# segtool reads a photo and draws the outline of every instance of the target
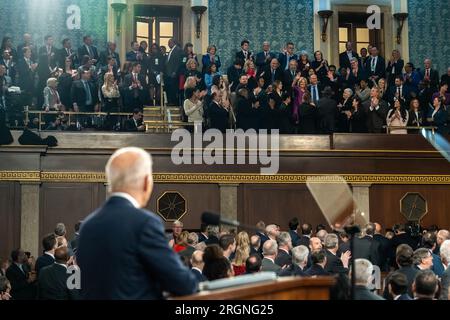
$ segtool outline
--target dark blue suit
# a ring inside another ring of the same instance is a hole
[[[272,59],[277,57],[277,54],[273,52],[268,52],[267,55],[267,59],[265,52],[259,52],[256,56],[255,63],[258,68],[263,68],[269,65]]]
[[[197,289],[197,280],[190,270],[183,265],[180,258],[169,246],[164,233],[163,225],[159,217],[152,213],[142,209],[137,209],[126,199],[119,197],[111,197],[102,207],[90,215],[83,223],[80,232],[77,254],[77,261],[82,272],[81,280],[82,294],[83,298],[92,300],[117,299],[161,299],[163,290],[179,296],[195,293]]]
[[[298,61],[299,59],[297,55],[295,54],[294,54],[288,59],[287,53],[280,53],[278,58],[280,65],[281,70],[283,71],[287,69],[288,67],[288,65],[291,60],[295,60]]]
[[[199,270],[195,269],[191,269],[191,273],[194,275],[198,282],[208,281],[207,280],[207,279]]]

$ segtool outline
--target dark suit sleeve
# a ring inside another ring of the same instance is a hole
[[[166,239],[161,222],[151,218],[144,226],[141,232],[138,250],[143,262],[154,277],[158,279],[162,289],[176,295],[186,295],[195,293],[197,289],[197,281],[194,275],[182,264],[181,260],[177,254],[171,250]]]
[[[450,283],[450,271],[448,270],[445,271],[447,272],[444,272],[441,278],[441,283],[442,289],[441,293],[440,300],[448,300],[449,287]]]

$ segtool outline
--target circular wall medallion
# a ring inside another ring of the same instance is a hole
[[[180,220],[187,212],[187,202],[185,198],[178,192],[174,191],[165,191],[157,200],[157,213],[166,221],[171,222],[176,220]]]
[[[419,221],[426,215],[428,211],[427,202],[425,198],[419,193],[407,193],[400,201],[400,211],[408,221]]]

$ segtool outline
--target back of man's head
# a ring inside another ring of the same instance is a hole
[[[433,249],[433,248],[436,244],[437,237],[435,233],[431,232],[427,232],[423,234],[422,239],[422,246],[425,248],[429,249]]]
[[[291,219],[288,224],[289,225],[289,229],[293,231],[296,231],[298,227],[299,223],[298,218],[295,217]]]
[[[326,236],[327,236],[328,232],[326,230],[322,229],[320,230],[316,233],[316,237],[320,239],[323,244]]]
[[[192,267],[196,267],[200,269],[204,268],[203,267],[203,251],[197,250],[192,254],[191,261]]]
[[[326,254],[325,250],[322,249],[311,253],[311,260],[313,264],[321,264],[325,262],[326,260]]]
[[[365,259],[356,259],[355,262],[355,280],[357,285],[360,285],[367,286],[372,275],[373,270],[373,266],[371,262],[369,260]]]
[[[257,221],[256,227],[259,231],[264,232],[265,230],[265,225],[264,221],[259,221],[258,223]]]
[[[268,236],[272,236],[276,235],[277,231],[277,226],[274,224],[269,224],[271,225],[267,225],[265,231],[266,229],[266,233]]]
[[[56,238],[55,234],[48,234],[43,238],[42,243],[44,251],[49,251],[55,249],[57,241]]]
[[[280,247],[284,247],[286,246],[290,247],[292,243],[292,240],[290,234],[287,232],[280,232],[280,233],[277,237],[278,246]]]
[[[301,228],[302,230],[302,234],[305,235],[311,235],[312,231],[312,225],[308,223],[304,223]]]
[[[260,271],[262,262],[260,256],[257,254],[251,254],[247,259],[245,265],[246,263],[246,273],[256,273]]]
[[[397,247],[396,252],[396,260],[397,264],[401,267],[405,267],[410,266],[413,264],[413,255],[414,253],[412,249],[409,245],[405,244],[402,244]]]
[[[64,246],[60,247],[55,250],[55,262],[57,263],[66,264],[69,259],[69,255],[68,248]]]
[[[446,267],[450,267],[450,240],[447,240],[443,242],[440,247],[440,254],[442,262],[448,266]]]
[[[250,239],[251,245],[254,248],[259,248],[261,243],[261,240],[259,236],[257,235],[252,235]]]
[[[270,240],[270,239],[266,241],[265,240],[263,247],[263,255],[266,257],[275,256],[277,255],[278,247],[277,242],[274,240]]]
[[[309,253],[309,249],[305,246],[302,245],[295,247],[291,250],[292,254],[292,263],[298,265],[299,265],[308,261],[307,260]]]
[[[324,247],[327,249],[334,249],[338,247],[338,237],[336,234],[332,233],[325,235],[324,243]]]
[[[405,274],[404,274],[400,272],[395,272],[394,273],[393,272],[389,278],[388,283],[388,284],[394,297],[400,295],[407,293],[408,287],[408,280]]]
[[[74,226],[74,228],[75,232],[79,232],[79,229],[80,231],[82,221],[78,221]]]
[[[413,291],[416,298],[418,297],[432,299],[434,298],[436,293],[438,290],[438,280],[436,276],[433,271],[429,270],[418,271],[413,284]]]
[[[219,240],[219,244],[221,248],[221,249],[225,251],[229,249],[229,247],[233,245],[235,242],[235,238],[234,236],[229,234],[224,234],[226,235],[221,236]]]
[[[373,236],[375,234],[375,230],[376,228],[374,223],[370,223],[366,224],[366,225],[364,229],[365,229],[365,234],[369,236]]]
[[[66,232],[66,228],[64,224],[65,223],[58,223],[55,228],[55,231],[54,232],[56,236],[65,236]]]

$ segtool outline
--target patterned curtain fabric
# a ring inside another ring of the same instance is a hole
[[[23,42],[23,33],[30,33],[33,37],[35,45],[39,47],[43,45],[44,37],[48,34],[53,35],[56,47],[62,47],[61,42],[66,37],[71,39],[72,43],[72,47],[76,50],[82,43],[82,37],[87,34],[91,35],[96,46],[101,50],[105,47],[107,39],[107,0],[9,0],[7,1],[2,1],[0,7],[0,37],[11,36],[15,47]],[[78,7],[80,10],[79,21],[76,12]]]

